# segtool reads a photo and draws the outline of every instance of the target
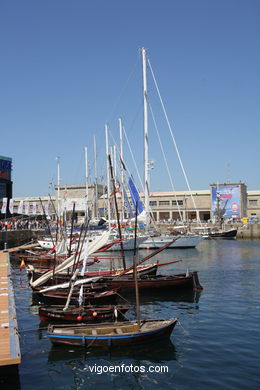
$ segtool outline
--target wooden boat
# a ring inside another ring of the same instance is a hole
[[[237,229],[229,229],[231,230],[223,231],[225,230],[214,232],[209,232],[208,237],[208,238],[217,239],[235,239],[237,234]]]
[[[116,304],[118,297],[117,293],[119,289],[112,289],[106,291],[96,292],[96,291],[84,293],[84,304],[94,304],[98,305],[109,304]],[[40,293],[34,294],[34,301],[40,302],[40,303],[65,305],[67,300],[68,295],[68,291],[47,291],[44,293]],[[70,303],[76,305],[78,304],[79,293],[73,293],[70,300]]]
[[[112,347],[119,346],[138,345],[158,341],[169,337],[177,322],[177,318],[171,319],[160,319],[144,320],[140,322],[140,327],[136,321],[97,324],[85,325],[49,325],[47,334],[53,344],[62,344],[74,346],[81,346],[90,347],[105,346]]]
[[[158,267],[176,262],[177,261],[166,262],[168,263],[158,264],[158,263],[142,265],[138,267],[138,274],[144,275],[148,274],[151,275],[155,275],[157,271]],[[118,276],[124,272],[124,269],[117,269],[113,270],[95,271],[85,272],[84,277],[96,277],[101,276],[99,277],[110,276]],[[45,268],[37,268],[30,265],[26,267],[27,272],[29,277],[35,280],[39,277],[45,272],[49,270]],[[57,274],[56,273],[55,278],[58,283],[61,283],[70,279],[67,272],[63,273]],[[133,274],[133,269],[130,269],[124,273],[127,275]],[[78,279],[83,278],[79,274]],[[52,279],[50,279],[50,284]]]
[[[138,287],[142,293],[151,291],[152,292],[156,290],[162,290],[170,292],[179,289],[191,290],[198,291],[204,290],[199,281],[197,271],[192,272],[177,274],[165,275],[149,276],[145,276],[138,278]],[[120,292],[130,292],[134,293],[135,285],[134,277],[122,276],[120,277],[112,277],[114,278],[107,277],[99,280],[99,283],[104,282],[109,289],[120,288]]]
[[[70,305],[65,311],[63,305],[54,305],[50,306],[43,306],[39,307],[39,312],[40,320],[44,322],[47,321],[56,321],[88,323],[94,323],[114,319],[117,314],[117,318],[122,318],[125,313],[132,308],[132,306],[126,305],[118,305],[94,306],[90,305],[86,306],[82,306]]]

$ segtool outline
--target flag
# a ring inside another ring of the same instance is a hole
[[[13,203],[13,199],[11,199],[13,198],[9,199],[9,210],[12,215],[13,213],[13,208],[14,204]]]
[[[24,260],[22,260],[20,266],[20,270],[23,270],[21,269],[25,267],[25,263]]]
[[[18,214],[23,214],[23,200],[21,200],[18,207]]]
[[[2,208],[1,209],[1,213],[4,214],[6,213],[7,205],[7,201],[8,199],[7,198],[3,198]]]

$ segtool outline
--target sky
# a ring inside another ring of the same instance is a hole
[[[121,117],[124,128],[124,162],[140,188],[136,165],[143,180],[143,124],[141,47],[145,48],[157,83],[167,116],[191,190],[208,190],[211,183],[244,182],[250,190],[260,189],[259,177],[260,113],[260,2],[256,0],[152,0],[133,0],[129,2],[122,0],[44,0],[1,0],[0,5],[0,126],[1,133],[0,155],[13,158],[13,197],[49,195],[57,181],[57,156],[60,162],[60,181],[62,185],[85,184],[85,163],[84,146],[88,151],[89,182],[95,181],[93,143],[96,136],[98,180],[106,178],[105,127],[108,123],[110,145],[119,147],[118,117]],[[150,191],[186,190],[187,186],[149,66],[147,72],[149,108],[149,157],[153,167],[150,171]],[[159,138],[164,148],[162,154]],[[164,154],[169,168],[164,164]],[[152,117],[156,120],[157,131]]]

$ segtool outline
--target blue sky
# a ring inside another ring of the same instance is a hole
[[[93,133],[96,135],[98,151],[98,173],[100,177],[105,174],[105,153],[104,124],[109,123],[110,143],[118,142],[118,117],[122,117],[125,129],[142,175],[143,158],[141,59],[139,48],[145,47],[152,65],[190,184],[193,190],[208,189],[211,183],[236,182],[242,180],[251,190],[260,188],[259,177],[260,155],[259,151],[260,95],[259,71],[260,67],[260,4],[258,0],[196,0],[127,1],[49,0],[2,0],[0,4],[0,101],[1,155],[13,157],[13,184],[14,196],[42,196],[50,193],[49,182],[57,182],[56,156],[60,156],[61,184],[84,184],[84,145],[89,149],[90,180],[93,180]],[[148,71],[149,98],[156,117],[176,190],[187,190],[166,124],[162,117],[160,105],[152,79]],[[149,117],[149,154],[154,163],[154,168],[151,172],[151,191],[166,191],[171,189],[153,123]],[[128,150],[125,144],[125,161],[135,178],[136,173]]]

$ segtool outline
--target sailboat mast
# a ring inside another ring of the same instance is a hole
[[[85,216],[85,220],[88,220],[88,175],[89,177],[88,170],[88,151],[87,146],[84,147],[85,153],[85,179],[86,201]]]
[[[123,158],[123,144],[122,125],[122,119],[120,118],[118,118],[119,126],[120,144],[120,155],[121,159],[120,163],[121,171],[121,183],[122,187],[121,196],[122,217],[122,221],[123,221],[125,217],[124,204],[125,204],[124,197],[124,190],[123,192],[124,186],[124,177]]]
[[[149,172],[148,149],[148,113],[147,90],[147,69],[146,52],[145,48],[141,48],[142,56],[142,63],[143,85],[143,114],[144,136],[144,179],[145,201],[146,220],[146,224],[145,228],[147,232],[148,229],[149,223]]]
[[[57,192],[57,211],[58,219],[57,223],[60,228],[60,157],[56,157],[57,163],[57,187],[58,185]]]
[[[106,151],[107,169],[107,201],[108,219],[108,223],[109,231],[111,228],[111,214],[110,205],[110,201],[109,197],[111,192],[110,189],[110,179],[109,168],[110,170],[109,163],[109,154],[108,135],[108,126],[109,125],[105,124],[105,131],[106,147]]]
[[[95,216],[97,219],[98,215],[98,194],[97,183],[98,179],[97,174],[97,155],[96,140],[95,133],[94,136],[94,162],[95,180]]]

